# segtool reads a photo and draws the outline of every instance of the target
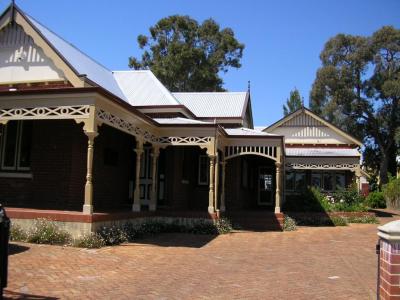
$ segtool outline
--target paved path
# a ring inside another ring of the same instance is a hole
[[[37,245],[19,243],[13,245],[9,263],[9,284],[5,295],[10,298],[43,299],[224,299],[374,299],[376,282],[376,262],[375,245],[377,240],[376,231],[377,225],[352,225],[347,227],[327,227],[323,228],[303,227],[295,232],[268,232],[264,233],[240,232],[216,237],[179,234],[164,234],[135,243],[95,250],[89,250],[65,247]],[[382,223],[393,220],[393,218],[381,218]]]

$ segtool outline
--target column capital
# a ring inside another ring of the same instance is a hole
[[[160,153],[160,147],[156,145],[154,146],[153,146],[151,155],[154,157],[158,157]]]
[[[88,139],[93,141],[98,135],[98,132],[96,131],[84,131],[85,135],[89,138]]]
[[[277,169],[280,169],[282,167],[282,163],[280,162],[275,162],[275,165]]]

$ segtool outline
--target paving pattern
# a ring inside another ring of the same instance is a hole
[[[164,234],[133,243],[93,250],[66,247],[13,243],[9,260],[9,284],[5,292],[6,298],[21,299],[374,299],[376,286],[376,262],[375,245],[377,240],[376,229],[377,225],[360,224],[346,227],[303,227],[295,232],[238,232],[217,237],[182,234]],[[382,223],[393,221],[393,216],[380,219]]]

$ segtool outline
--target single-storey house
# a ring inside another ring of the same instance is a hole
[[[168,90],[150,70],[134,71],[110,71],[11,3],[0,18],[0,200],[13,220],[22,224],[39,217],[50,218],[65,225],[69,230],[81,233],[93,230],[100,224],[135,218],[152,216],[190,218],[217,218],[221,214],[244,214],[248,212],[263,212],[262,218],[275,218],[281,225],[282,219],[281,206],[286,194],[299,193],[309,184],[331,192],[360,178],[360,141],[329,123],[306,108],[300,109],[268,127],[254,129],[250,91],[174,93]]]

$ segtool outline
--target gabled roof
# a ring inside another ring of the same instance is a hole
[[[192,92],[184,92],[182,93],[171,93],[180,103],[184,105],[198,117],[201,118],[243,118],[246,110],[249,99],[249,92],[200,92],[196,93]]]
[[[74,46],[59,36],[36,20],[24,12],[14,4],[11,4],[2,15],[3,17],[10,10],[15,9],[29,24],[49,45],[71,69],[78,76],[87,78],[89,83],[99,86],[105,89],[109,92],[123,100],[126,100],[124,95],[120,89],[111,71],[85,54]]]
[[[309,116],[317,122],[319,122],[331,129],[340,135],[346,138],[354,143],[359,146],[362,146],[362,142],[360,141],[356,138],[345,132],[336,126],[322,118],[310,110],[304,107],[301,108],[284,117],[263,130],[263,131],[267,132],[271,132],[278,127],[279,127],[285,123],[288,122],[299,115],[303,113]]]
[[[261,136],[265,137],[268,136],[272,137],[277,136],[275,137],[280,137],[280,135],[273,134],[260,131],[243,127],[239,128],[224,128],[224,129],[229,136]]]
[[[358,157],[362,154],[356,149],[338,148],[309,148],[301,147],[297,148],[293,147],[287,147],[285,150],[286,156],[303,157],[354,157]]]
[[[206,122],[198,120],[189,119],[180,117],[175,117],[177,118],[155,118],[154,120],[159,123],[162,124],[174,125],[191,124],[189,125],[196,124],[214,124],[210,122]]]
[[[130,71],[114,71],[113,74],[119,86],[126,98],[127,102],[134,106],[155,106],[176,105],[180,105],[180,104],[150,70],[134,70]]]

